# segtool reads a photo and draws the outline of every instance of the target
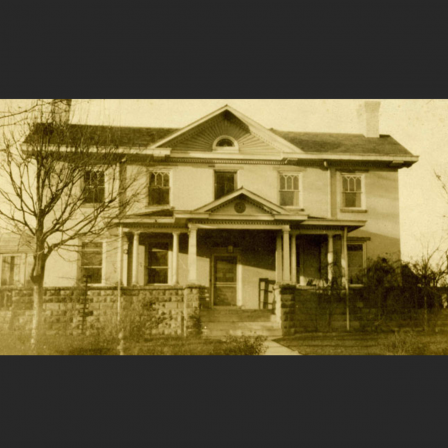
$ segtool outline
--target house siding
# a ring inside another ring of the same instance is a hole
[[[332,205],[338,219],[362,219],[367,221],[365,227],[349,234],[350,237],[359,237],[367,239],[367,255],[370,259],[380,255],[399,257],[400,252],[398,192],[398,172],[394,170],[370,170],[365,173],[366,213],[346,213],[341,211],[341,190],[335,170],[332,177]],[[263,278],[275,279],[275,232],[258,232],[257,237],[253,231],[246,242],[244,235],[237,239],[243,254],[240,259],[244,281],[242,294],[248,307],[256,307],[258,298],[258,279]],[[164,167],[171,170],[172,206],[177,209],[192,210],[214,201],[214,167],[168,166]],[[303,177],[303,199],[304,213],[311,216],[324,218],[330,215],[329,187],[330,177],[327,170],[316,168],[305,167],[299,170]],[[243,187],[273,202],[278,204],[278,177],[281,170],[287,171],[284,166],[244,165],[238,168],[238,188]],[[47,265],[46,286],[72,286],[78,281],[78,255],[70,250],[51,255]],[[327,248],[325,240],[318,243],[311,238],[302,237],[298,239],[298,247],[303,244],[303,276],[306,282],[310,279],[317,280],[325,276],[326,252]],[[203,238],[204,231],[199,229],[198,244],[198,282],[203,285],[210,285],[212,250]],[[116,232],[108,235],[106,262],[104,267],[106,284],[115,285],[118,279],[117,264],[118,236]],[[179,284],[188,284],[188,235],[182,234],[180,238],[179,271]],[[152,167],[134,166],[128,167],[128,175],[137,177],[138,188],[147,192],[148,171]],[[140,245],[140,255],[139,282],[144,284],[145,247]],[[143,211],[148,209],[146,198],[142,198],[133,211]],[[340,258],[340,239],[335,237],[335,260]],[[129,273],[132,266],[129,258]],[[167,235],[170,240],[172,234]]]

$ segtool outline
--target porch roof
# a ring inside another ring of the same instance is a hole
[[[186,231],[191,227],[195,227],[207,229],[247,229],[272,230],[286,228],[295,233],[311,234],[316,233],[340,232],[346,227],[349,233],[364,226],[367,221],[355,220],[344,220],[320,218],[309,218],[302,216],[286,215],[257,215],[245,216],[223,215],[210,215],[205,213],[183,212],[178,213],[174,212],[172,217],[157,217],[155,216],[147,217],[139,215],[135,216],[130,216],[116,223],[130,230],[142,232],[163,232]]]
[[[274,203],[242,187],[225,196],[193,210],[177,210],[172,207],[164,206],[129,215],[116,224],[134,228],[159,229],[167,228],[182,229],[187,229],[192,226],[196,226],[204,228],[267,229],[274,229],[282,227],[294,230],[338,230],[346,228],[351,232],[365,225],[366,221],[352,220],[341,220],[318,217],[311,217],[297,210],[288,209]]]

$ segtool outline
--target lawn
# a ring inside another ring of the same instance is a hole
[[[362,333],[358,332],[346,333],[305,333],[279,339],[275,341],[298,352],[303,355],[448,355],[448,332],[433,334],[435,333],[414,332],[410,332],[390,333]]]
[[[148,340],[137,342],[128,341],[125,346],[125,355],[212,355],[217,356],[240,355],[262,355],[265,351],[264,337],[228,337],[222,340],[209,339],[198,337],[166,337],[155,337]],[[37,355],[118,355],[118,341],[105,339],[97,336],[67,336],[60,335],[43,337],[39,345]],[[30,338],[28,334],[6,333],[0,333],[0,355],[32,355],[30,344]]]

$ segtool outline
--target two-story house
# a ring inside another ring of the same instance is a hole
[[[143,198],[118,225],[101,240],[94,243],[84,242],[80,254],[52,255],[48,262],[46,282],[47,286],[71,286],[87,273],[95,285],[182,285],[197,284],[209,287],[212,307],[234,306],[250,309],[259,308],[260,279],[303,285],[328,284],[333,278],[355,284],[358,274],[366,265],[367,259],[379,256],[400,257],[399,197],[398,171],[413,165],[418,159],[391,137],[379,133],[379,102],[366,102],[360,112],[363,134],[336,134],[287,132],[266,128],[228,105],[181,129],[153,128],[121,128],[121,147],[126,156],[126,176],[136,179]],[[97,178],[93,171],[86,174],[85,182],[92,184],[92,193],[86,201],[93,204],[103,199],[106,180]],[[15,278],[10,266],[12,253],[3,254],[2,285]]]

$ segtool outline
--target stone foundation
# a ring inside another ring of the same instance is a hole
[[[190,286],[121,287],[121,313],[123,319],[133,331],[138,327],[147,335],[154,334],[177,335],[188,333],[195,329],[194,322],[202,303],[206,304],[208,296],[208,288],[197,285]],[[118,294],[117,287],[89,287],[88,291],[84,288],[45,288],[44,295],[43,316],[45,332],[51,334],[72,334],[82,331],[89,332],[95,329],[116,325],[118,313]],[[0,288],[0,330],[21,331],[29,331],[32,325],[33,309],[32,289]]]
[[[347,331],[346,296],[345,291],[341,291],[319,290],[315,288],[297,287],[294,285],[276,285],[275,289],[276,311],[277,317],[281,323],[283,336],[289,336],[297,333],[308,332]],[[355,310],[352,304],[357,302],[356,298],[357,290],[350,290],[350,329],[357,329],[360,327],[358,310]]]
[[[298,287],[294,285],[276,285],[274,289],[276,317],[281,325],[283,335],[288,336],[304,332],[320,332],[347,331],[347,298],[345,289],[332,291],[307,287]],[[423,329],[424,311],[420,308],[404,308],[394,313],[389,310],[387,317],[381,316],[377,306],[368,303],[363,296],[363,290],[358,288],[349,288],[349,330],[382,331],[394,331],[402,328]],[[437,330],[448,330],[448,309],[439,311],[429,311],[430,317],[429,328]]]

